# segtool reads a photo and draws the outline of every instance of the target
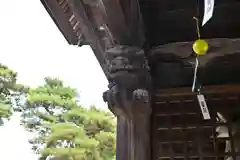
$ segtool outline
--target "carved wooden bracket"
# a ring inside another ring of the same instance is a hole
[[[104,101],[108,102],[109,108],[118,118],[117,150],[117,160],[146,160],[150,159],[150,145],[149,124],[151,111],[150,100],[150,96],[149,89],[150,91],[151,82],[148,64],[144,52],[140,49],[136,47],[118,45],[110,49],[106,52],[108,64],[108,78],[110,81],[109,88],[110,89],[103,94]]]

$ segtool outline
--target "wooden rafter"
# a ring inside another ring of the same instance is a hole
[[[121,44],[134,45],[140,47],[142,47],[143,44],[145,39],[143,29],[142,18],[138,2],[137,0],[102,0],[102,9],[107,25],[112,33],[117,43]]]
[[[73,45],[77,44],[77,36],[72,27],[70,23],[68,22],[69,18],[72,14],[70,10],[69,11],[69,7],[66,2],[67,1],[62,1],[62,3],[58,3],[58,1],[56,0],[41,0],[41,2],[51,17],[54,22],[57,26],[69,44],[73,44]],[[64,2],[66,3],[63,3]]]
[[[94,52],[105,74],[107,72],[105,66],[104,66],[106,62],[105,61],[104,56],[105,58],[104,48],[101,46],[100,41],[96,33],[93,25],[91,21],[89,21],[89,19],[86,13],[86,10],[82,1],[80,0],[68,0],[68,2],[75,15],[80,22],[81,24],[82,31],[87,40]]]

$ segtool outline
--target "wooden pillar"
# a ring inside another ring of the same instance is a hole
[[[142,21],[138,0],[111,0],[93,1],[91,2],[97,4],[99,11],[101,11],[99,16],[103,19],[102,25],[106,24],[107,28],[105,30],[107,37],[111,43],[111,45],[105,45],[101,46],[100,39],[96,30],[100,26],[96,26],[97,23],[95,23],[88,12],[94,4],[90,4],[88,1],[78,0],[68,0],[69,4],[78,20],[81,22],[82,30],[87,40],[91,45],[99,61],[100,62],[109,81],[109,90],[104,93],[104,100],[108,103],[110,110],[118,117],[117,124],[117,160],[150,160],[150,145],[149,122],[151,110],[150,103],[150,89],[151,83],[148,64],[143,50],[141,49],[145,41],[144,31]],[[86,8],[87,5],[88,11]]]
[[[117,123],[117,153],[116,160],[150,160],[150,116],[151,112],[150,99],[150,91],[151,81],[149,73],[148,66],[143,50],[136,47],[124,46],[119,45],[110,49],[106,52],[108,61],[109,77],[110,82],[109,86],[109,90],[104,93],[104,100],[107,101],[110,109],[118,118]]]

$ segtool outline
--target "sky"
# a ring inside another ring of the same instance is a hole
[[[43,77],[48,76],[57,77],[63,80],[66,84],[78,89],[81,103],[85,106],[95,105],[98,107],[106,109],[106,105],[102,99],[102,94],[107,88],[107,80],[94,54],[89,46],[78,47],[69,45],[55,25],[50,17],[41,4],[39,0],[25,0],[21,1],[17,0],[2,0],[0,7],[0,62],[8,66],[12,69],[18,72],[18,79],[20,83],[27,84],[34,87],[43,83]],[[0,143],[1,159],[6,160],[26,159],[27,160],[37,160],[37,156],[33,154],[28,143],[31,134],[26,132],[19,124],[19,115],[14,115],[11,120],[2,127],[0,127]]]

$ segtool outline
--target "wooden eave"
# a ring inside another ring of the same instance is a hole
[[[149,46],[149,48],[156,46],[170,43],[192,41],[196,39],[196,29],[195,22],[191,17],[196,16],[202,19],[203,13],[203,1],[198,2],[188,0],[184,3],[176,1],[139,0],[106,0],[98,1],[94,0],[90,1],[84,0],[71,0],[67,2],[73,4],[71,8],[73,12],[77,13],[86,18],[88,22],[83,19],[86,28],[93,28],[96,37],[101,44],[102,38],[108,38],[112,43],[142,46],[145,41],[145,34],[146,36],[146,42]],[[236,38],[240,36],[238,30],[240,26],[237,16],[240,12],[239,8],[240,8],[239,2],[232,0],[228,2],[220,0],[216,4],[213,18],[201,29],[202,37],[207,38]],[[57,9],[56,0],[52,0],[50,6],[50,0],[41,0],[48,12],[67,40],[71,43],[76,44],[72,39],[73,35],[69,31],[63,24],[68,22],[63,18],[57,17],[59,11]],[[97,31],[100,26],[104,24],[107,26],[110,34],[101,37]],[[97,42],[91,37],[87,41],[95,41],[90,43],[92,44]],[[145,26],[145,30],[143,30],[143,25]],[[102,45],[103,50],[106,48]]]
[[[76,45],[77,43],[77,36],[72,29],[72,27],[69,23],[68,21],[70,14],[68,13],[64,13],[64,11],[57,2],[57,0],[41,0],[41,2],[48,13],[60,31],[69,44]]]
[[[145,49],[151,66],[152,76],[155,82],[160,84],[153,84],[161,87],[190,86],[192,82],[192,69],[195,58],[192,53],[191,45],[196,38],[195,26],[195,22],[192,17],[198,15],[201,19],[203,8],[203,4],[198,4],[194,1],[187,0],[185,4],[177,1],[137,0],[104,0],[100,1],[76,0],[68,0],[67,2],[72,13],[80,23],[80,27],[82,33],[93,50],[95,55],[99,62],[105,74],[108,75],[108,61],[106,57],[105,51],[112,46],[117,44],[135,46]],[[201,29],[203,37],[208,38],[210,48],[207,56],[205,56],[201,62],[202,72],[200,68],[199,77],[204,84],[214,84],[235,83],[239,81],[240,77],[236,73],[240,70],[239,63],[235,61],[239,54],[239,33],[236,29],[240,27],[240,24],[236,17],[240,12],[239,2],[233,1],[226,2],[221,0],[216,5],[213,18]],[[47,10],[70,44],[76,44],[76,34],[72,32],[68,22],[69,17],[65,17],[59,7],[56,2],[62,0],[41,0]],[[162,66],[167,60],[170,64],[179,63],[180,67],[176,66],[176,70],[172,71],[173,67],[164,68],[164,71],[161,70]],[[175,86],[163,83],[164,79],[169,79],[166,75],[172,73]],[[219,72],[225,72],[228,76],[223,77]],[[197,14],[197,7],[199,7],[200,12]],[[178,70],[183,70],[178,73],[174,74]],[[212,77],[216,74],[218,78]]]
[[[185,4],[180,1],[156,0],[103,0],[99,1],[95,0],[67,0],[68,4],[72,13],[80,23],[81,31],[94,52],[105,74],[108,75],[109,64],[109,60],[106,55],[106,50],[115,45],[127,45],[140,47],[145,49],[150,67],[153,89],[151,93],[153,97],[150,101],[153,111],[151,115],[153,119],[151,132],[153,133],[152,140],[154,141],[162,136],[154,137],[154,133],[158,133],[155,136],[159,135],[157,129],[161,128],[154,123],[166,122],[154,119],[163,107],[162,103],[166,102],[170,117],[171,115],[171,109],[179,98],[182,105],[176,105],[186,107],[185,102],[189,96],[191,101],[196,102],[196,97],[191,91],[193,72],[194,67],[192,61],[195,58],[192,53],[191,46],[196,37],[195,28],[195,21],[191,18],[196,15],[196,1],[186,0]],[[202,29],[204,38],[208,38],[210,46],[209,53],[205,60],[206,63],[199,68],[198,75],[198,79],[203,86],[203,92],[206,93],[207,99],[221,90],[220,97],[212,99],[215,100],[223,99],[228,93],[233,94],[237,91],[239,96],[239,90],[234,89],[240,87],[226,85],[221,87],[207,87],[207,85],[221,85],[229,83],[240,83],[240,64],[238,60],[240,56],[239,51],[239,39],[235,38],[240,36],[240,32],[236,32],[240,25],[239,21],[235,21],[236,17],[240,11],[238,8],[239,3],[233,0],[226,4],[224,0],[219,0],[213,19]],[[147,149],[139,149],[140,139],[150,137],[147,132],[149,115],[141,114],[147,117],[139,119],[139,123],[134,124],[126,118],[118,117],[117,142],[117,159],[130,159],[145,160],[151,158],[145,158],[148,153]],[[63,33],[69,36],[71,32],[66,29],[68,18],[58,16],[57,3],[49,6],[49,11],[55,19],[55,23],[61,28]],[[123,99],[120,95],[120,102],[126,100],[126,103],[119,103],[121,107],[135,107],[127,102],[124,89]],[[158,159],[160,155],[155,144],[157,141],[152,143],[153,158]],[[196,108],[195,112],[199,117],[199,106],[190,104]],[[186,116],[187,122],[191,122],[191,118]],[[145,129],[142,131],[132,132],[136,129]],[[41,0],[54,2],[58,0]],[[146,103],[144,103],[145,108],[150,106]],[[174,89],[162,90],[165,88],[176,88]],[[188,87],[180,90],[179,87]],[[200,121],[197,126],[203,125]],[[117,95],[110,94],[113,98]],[[114,89],[110,92],[116,93]],[[232,96],[229,98],[232,103]],[[146,146],[149,144],[146,139]],[[228,104],[224,99],[224,104]],[[173,160],[173,157],[168,158]],[[145,31],[143,28],[144,23]]]
[[[144,22],[146,29],[146,37],[150,46],[156,46],[170,43],[179,42],[194,41],[196,38],[196,23],[193,17],[198,17],[200,21],[202,20],[204,11],[204,0],[199,0],[195,1],[187,0],[183,2],[181,1],[157,0],[139,0]],[[239,1],[233,0],[226,1],[220,0],[215,2],[214,13],[212,19],[204,25],[201,29],[201,38],[236,38],[240,36],[240,32],[237,31],[240,26],[240,22],[237,17],[240,13],[240,5]]]
[[[72,10],[74,9],[73,2],[74,1],[70,2],[66,0],[41,0],[42,3],[45,8],[65,38],[68,42],[69,44],[74,45],[79,45],[79,36],[87,37],[88,38],[84,41],[89,41],[92,48],[105,74],[107,73],[104,64],[105,66],[105,61],[103,57],[104,57],[102,49],[99,45],[96,36],[92,31],[89,23],[88,20],[85,15],[83,9],[80,18],[78,12]],[[73,28],[74,26],[71,24],[70,20],[73,15],[79,26],[78,31],[78,32],[74,31]],[[68,13],[64,12],[64,11],[59,4],[63,3],[65,1],[68,8]],[[87,24],[89,26],[86,26],[86,22]]]
[[[88,43],[91,47],[103,70],[106,75],[109,74],[107,70],[108,66],[105,53],[106,50],[113,45],[117,44],[128,45],[132,45],[140,47],[143,47],[145,40],[143,25],[141,14],[138,2],[137,0],[131,0],[127,1],[115,0],[116,1],[108,0],[97,1],[77,0],[68,0],[67,3],[70,8],[70,11],[76,18],[80,23],[81,31],[85,38]],[[72,26],[68,23],[69,15],[64,14],[60,8],[57,2],[65,0],[40,0],[57,26],[62,33],[69,44],[77,45],[77,39],[76,33],[73,32],[71,28]]]

